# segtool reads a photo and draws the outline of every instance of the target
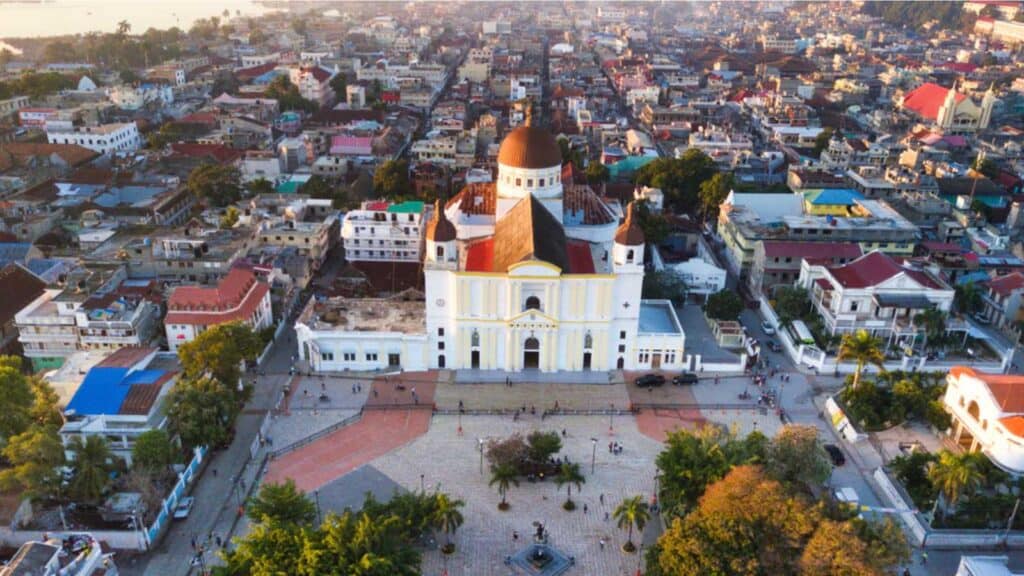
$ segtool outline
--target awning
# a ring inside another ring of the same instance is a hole
[[[935,305],[926,297],[922,295],[896,294],[877,294],[873,296],[875,302],[879,307],[900,308],[923,309],[933,308]]]

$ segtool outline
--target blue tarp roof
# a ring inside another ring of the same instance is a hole
[[[83,415],[118,414],[133,384],[151,384],[159,380],[164,374],[164,370],[138,370],[130,373],[127,368],[115,367],[95,367],[90,370],[67,406],[67,410]]]
[[[854,190],[850,189],[823,189],[818,192],[811,195],[810,201],[812,205],[843,205],[847,206],[854,205],[857,200],[862,200],[863,196]]]

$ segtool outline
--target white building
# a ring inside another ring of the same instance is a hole
[[[345,214],[341,228],[341,235],[345,251],[345,256],[348,261],[367,261],[418,262],[422,259],[424,230],[422,226],[425,213],[424,203],[419,201],[410,201],[397,204],[381,201],[368,201],[362,203],[360,209],[350,211]]]
[[[1010,559],[1006,556],[961,556],[957,571],[954,576],[1021,576],[1021,573],[1011,571],[1008,566]],[[967,10],[967,4],[973,4],[969,2],[964,4],[964,9]]]
[[[954,366],[947,375],[947,387],[943,400],[946,410],[951,414],[953,423],[948,433],[957,444],[967,451],[982,451],[993,464],[1016,476],[1024,474],[1024,376],[1014,375],[988,374],[969,367]]]
[[[1,576],[72,576],[117,575],[117,568],[114,561],[114,552],[104,550],[100,543],[91,534],[78,532],[68,534],[63,540],[59,538],[50,538],[45,541],[28,541],[21,545],[13,556],[0,571]]]
[[[110,124],[96,126],[76,127],[72,126],[70,122],[47,122],[46,129],[48,142],[52,144],[75,144],[103,154],[111,154],[119,152],[130,152],[138,150],[143,145],[137,126],[134,122]]]
[[[528,122],[505,137],[498,156],[498,177],[495,183],[469,185],[434,214],[427,226],[424,262],[425,290],[421,300],[411,293],[404,296],[407,306],[382,305],[375,301],[348,300],[328,310],[310,311],[296,326],[300,357],[320,372],[389,366],[516,371],[604,371],[618,369],[681,369],[686,366],[683,332],[670,302],[641,300],[644,271],[644,235],[631,207],[621,225],[618,203],[608,204],[585,185],[562,185],[561,152],[552,134]],[[374,324],[365,312],[372,304],[388,317]]]
[[[282,178],[282,157],[272,151],[262,150],[248,150],[240,161],[239,166],[242,182],[248,182],[263,179],[275,183]]]
[[[726,270],[717,266],[706,258],[695,257],[682,262],[671,264],[667,267],[684,281],[687,293],[691,294],[708,295],[717,293],[725,289],[727,274]]]
[[[797,285],[808,290],[814,307],[822,318],[829,334],[836,335],[865,330],[890,342],[912,342],[924,329],[914,323],[914,317],[924,310],[935,309],[947,313],[951,310],[954,298],[954,289],[929,271],[898,263],[891,257],[879,251],[873,251],[847,264],[834,266],[803,260]]]
[[[174,353],[183,344],[193,340],[208,327],[239,320],[258,331],[273,324],[269,285],[257,280],[253,271],[242,268],[233,268],[215,287],[183,286],[176,287],[168,300],[168,311],[164,321],[169,349]]]
[[[110,100],[120,108],[131,111],[138,110],[150,104],[161,106],[172,104],[174,100],[174,94],[172,86],[168,84],[151,84],[147,83],[135,86],[129,85],[122,85],[114,87],[109,93]]]
[[[292,68],[289,72],[290,81],[297,87],[301,96],[316,103],[322,107],[332,102],[336,96],[330,85],[330,80],[337,74],[337,70],[329,70],[321,66],[315,66]]]

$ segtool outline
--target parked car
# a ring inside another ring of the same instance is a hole
[[[663,385],[666,380],[664,376],[660,374],[651,373],[642,376],[636,379],[635,382],[636,386],[643,388],[657,387]]]
[[[188,496],[179,500],[172,517],[177,520],[188,518],[194,503],[194,497]]]
[[[770,324],[768,320],[764,320],[761,324],[761,328],[766,335],[774,335],[776,332],[775,328]]]
[[[674,385],[689,385],[696,384],[699,379],[697,374],[690,372],[684,372],[675,376],[672,381]]]
[[[987,325],[991,323],[991,320],[980,313],[976,313],[971,316],[976,322],[980,324]]]
[[[825,444],[824,448],[828,454],[831,461],[834,466],[844,466],[846,459],[844,454],[840,447],[833,444]]]
[[[783,351],[783,348],[779,342],[773,339],[767,340],[767,347],[773,352],[779,353]]]

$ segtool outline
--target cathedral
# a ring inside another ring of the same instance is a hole
[[[299,319],[300,354],[318,371],[396,367],[413,370],[432,368],[512,371],[537,370],[544,372],[628,369],[685,369],[684,334],[671,302],[642,300],[645,239],[632,203],[624,209],[618,202],[599,197],[588,185],[572,181],[570,169],[563,169],[560,148],[551,133],[528,122],[509,133],[500,146],[496,181],[468,185],[444,204],[437,203],[426,226],[423,261],[424,286],[422,323],[418,329],[388,330],[384,321],[378,323],[377,335],[357,330],[355,320],[327,326]],[[373,364],[365,362],[367,345],[375,348]],[[389,342],[384,335],[391,333],[400,341]],[[360,304],[349,301],[345,309],[351,310]],[[352,365],[345,365],[345,358],[356,358]]]

